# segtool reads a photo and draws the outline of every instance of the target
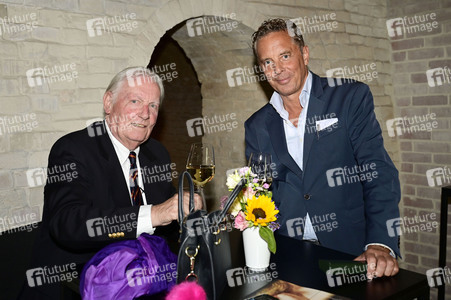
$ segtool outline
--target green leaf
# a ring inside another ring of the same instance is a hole
[[[272,230],[267,227],[260,227],[259,233],[262,239],[266,241],[268,245],[268,248],[274,255],[276,251],[276,244],[274,234]]]

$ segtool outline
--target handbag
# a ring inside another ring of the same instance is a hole
[[[226,271],[231,268],[231,259],[229,233],[226,229],[224,222],[226,214],[232,204],[245,184],[245,180],[243,178],[231,193],[223,209],[209,213],[204,210],[200,210],[194,211],[194,190],[192,178],[188,172],[184,171],[181,175],[179,181],[179,198],[178,209],[180,229],[180,249],[178,255],[177,276],[177,283],[185,281],[195,281],[203,287],[207,295],[208,299],[218,299],[222,292],[227,282],[226,275]],[[183,181],[186,176],[189,187],[189,214],[184,217],[183,206]]]

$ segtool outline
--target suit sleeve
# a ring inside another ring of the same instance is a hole
[[[49,232],[54,241],[62,247],[72,251],[89,251],[106,245],[119,239],[129,239],[136,238],[136,230],[139,207],[118,207],[112,203],[108,203],[106,194],[101,194],[106,190],[99,187],[102,183],[101,173],[92,166],[92,160],[88,160],[88,154],[82,152],[79,145],[69,138],[62,138],[53,146],[49,156],[48,177],[44,192],[44,210],[43,221],[48,223]],[[71,180],[66,179],[69,167],[71,172]],[[63,174],[66,178],[60,178]]]
[[[384,147],[381,128],[375,116],[373,98],[368,86],[362,84],[357,87],[349,105],[349,113],[347,121],[347,126],[351,143],[353,148],[355,158],[360,166],[372,167],[373,180],[362,180],[364,198],[366,225],[366,244],[373,243],[380,243],[389,246],[398,256],[400,255],[398,241],[398,237],[390,236],[387,226],[387,222],[391,220],[399,217],[400,185],[398,177],[398,172]]]

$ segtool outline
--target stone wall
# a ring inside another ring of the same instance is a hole
[[[386,148],[400,171],[403,195],[400,205],[402,216],[412,217],[432,213],[439,215],[440,187],[428,185],[427,170],[451,165],[449,77],[443,79],[443,84],[431,87],[428,83],[427,70],[449,66],[450,42],[450,3],[444,0],[425,3],[417,1],[366,0],[362,1],[325,0],[305,1],[215,1],[211,0],[135,1],[82,0],[78,1],[21,0],[0,2],[0,17],[8,20],[0,29],[0,113],[4,124],[0,129],[0,218],[29,215],[39,220],[43,202],[43,173],[51,145],[62,135],[85,127],[88,120],[102,117],[102,95],[114,73],[128,66],[148,64],[154,48],[168,31],[181,48],[192,65],[200,85],[202,116],[213,117],[234,114],[237,127],[230,131],[206,133],[201,139],[214,145],[216,150],[217,174],[207,190],[210,198],[217,199],[225,193],[225,173],[227,169],[245,165],[243,122],[255,111],[266,103],[270,94],[262,82],[228,81],[227,71],[239,68],[251,70],[255,63],[250,46],[250,34],[268,17],[290,18],[300,25],[310,51],[310,70],[321,76],[329,74],[349,76],[353,70],[358,70],[359,79],[369,84],[374,96],[376,113],[383,132]],[[421,272],[437,266],[438,230],[402,235],[403,267]],[[396,36],[392,18],[436,13],[437,28],[407,36]],[[422,116],[433,112],[436,118],[437,128],[412,134],[404,133],[396,135],[395,118]],[[185,22],[189,19],[209,16],[225,26],[217,32],[210,32]],[[182,116],[173,131],[185,135],[178,151],[172,153],[182,163],[186,145],[200,137],[187,138],[188,129],[183,127],[187,114]],[[55,82],[44,82],[40,72],[47,69],[63,70]],[[162,137],[172,152],[177,144],[178,135]],[[183,93],[183,85],[190,86],[195,82],[179,78],[173,82],[181,85],[175,89]],[[106,32],[101,30],[98,18],[107,18]],[[180,110],[181,98],[171,104]],[[32,70],[37,77],[27,76]],[[171,106],[170,98],[165,104]],[[230,31],[226,23],[233,27]]]
[[[451,147],[451,133],[450,129],[451,109],[450,57],[451,53],[451,3],[447,1],[432,1],[428,2],[412,1],[407,2],[389,1],[387,18],[394,30],[390,39],[391,44],[390,48],[393,71],[392,79],[393,83],[394,118],[404,118],[404,122],[393,125],[392,140],[396,140],[400,145],[400,177],[402,185],[402,215],[412,220],[416,217],[426,223],[426,218],[440,220],[441,186],[450,185]],[[414,224],[408,224],[403,236],[402,251],[404,255],[403,267],[422,273],[431,268],[438,266],[439,229],[434,229],[409,232],[408,228],[414,229]],[[404,28],[391,19],[402,18],[406,20]],[[434,176],[433,169],[439,173],[445,171],[447,178]],[[448,241],[447,266],[451,260],[451,249]],[[436,289],[431,289],[434,295]],[[402,129],[399,133],[396,129]]]

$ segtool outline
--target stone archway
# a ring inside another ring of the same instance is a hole
[[[253,30],[235,19],[228,19],[221,16],[203,16],[182,22],[166,33],[164,37],[170,36],[180,47],[196,73],[200,86],[201,102],[186,96],[186,103],[177,96],[172,99],[165,99],[164,105],[166,129],[164,135],[174,135],[170,133],[177,132],[178,136],[176,141],[171,141],[165,136],[160,137],[168,142],[168,147],[172,157],[176,158],[178,171],[183,170],[190,143],[201,140],[214,146],[216,158],[216,172],[214,180],[206,187],[206,195],[209,200],[209,210],[218,208],[220,196],[228,193],[225,185],[227,169],[245,166],[244,145],[244,121],[254,112],[268,101],[259,81],[262,77],[258,77],[254,67],[254,58],[250,44],[250,40]],[[204,118],[203,136],[193,136],[194,131],[188,128],[188,123],[194,118]],[[193,111],[198,111],[200,115],[187,115],[186,110]],[[178,78],[178,85],[184,85],[183,81],[189,78]],[[159,48],[166,38],[162,38],[156,48]],[[180,115],[180,119],[174,119],[173,113]],[[199,106],[199,110],[193,109],[192,105]],[[176,143],[188,143],[180,146]],[[173,57],[173,62],[180,59]],[[230,75],[234,72],[238,72],[234,76]],[[176,151],[185,151],[182,154]],[[191,91],[191,86],[186,88]]]

